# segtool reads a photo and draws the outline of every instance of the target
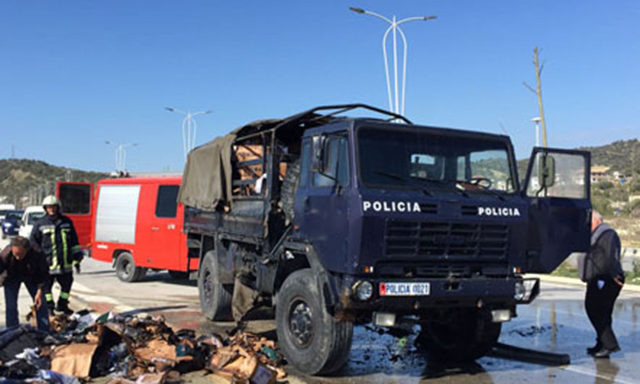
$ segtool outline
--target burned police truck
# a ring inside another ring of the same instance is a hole
[[[364,104],[319,107],[287,118],[253,122],[190,152],[178,198],[185,206],[185,227],[190,257],[200,259],[197,275],[202,312],[209,320],[240,319],[254,305],[275,305],[278,342],[288,362],[307,374],[326,374],[337,370],[346,362],[351,345],[354,325],[368,323],[383,327],[419,322],[418,346],[445,358],[470,360],[485,355],[498,339],[502,323],[516,316],[516,305],[531,302],[539,292],[539,280],[522,277],[527,272],[550,273],[572,252],[587,251],[590,232],[589,153],[547,148],[534,148],[523,182],[519,178],[513,147],[508,136],[414,125],[405,118]],[[375,114],[383,118],[345,117],[344,113],[358,109],[358,116]]]

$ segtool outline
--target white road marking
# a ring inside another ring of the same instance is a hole
[[[562,369],[576,373],[582,374],[591,377],[595,377],[610,382],[624,384],[638,384],[638,381],[624,377],[621,377],[617,375],[611,377],[611,375],[603,375],[592,369],[587,367],[570,365],[566,367],[560,368]]]
[[[114,311],[121,312],[125,312],[134,311],[135,308],[124,304],[116,299],[103,295],[99,292],[92,289],[74,280],[73,288],[70,296],[78,296],[80,300],[87,301],[91,301],[91,299],[85,297],[81,294],[87,294],[92,296],[96,296],[100,297],[100,301],[103,302],[114,305]]]
[[[616,323],[625,323],[625,324],[634,326],[638,323],[635,322],[617,318],[614,313],[613,321],[614,325]],[[554,311],[557,313],[565,315],[574,316],[576,315],[581,316],[580,314],[563,310],[555,309]],[[551,313],[551,309],[546,307],[538,306],[539,307],[534,307]],[[586,310],[583,317],[588,319],[586,316]]]

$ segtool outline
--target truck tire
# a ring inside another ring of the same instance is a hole
[[[231,302],[233,289],[233,285],[226,285],[219,282],[219,267],[217,258],[214,251],[209,251],[204,256],[198,278],[198,287],[201,309],[204,316],[208,319],[214,321],[223,321],[232,320],[231,313]]]
[[[136,266],[132,255],[128,252],[121,252],[118,256],[115,264],[116,274],[119,279],[124,282],[134,282],[140,280],[146,273],[146,268]]]
[[[487,354],[496,343],[499,337],[502,323],[494,323],[475,309],[459,309],[444,321],[427,321],[422,324],[422,329],[416,340],[418,347],[431,353],[437,358],[442,360],[460,362],[473,361]]]
[[[276,313],[276,323],[278,343],[288,362],[302,372],[312,375],[321,374],[329,374],[338,370],[346,363],[351,345],[353,333],[353,322],[336,322],[326,309],[323,297],[319,291],[315,276],[310,269],[303,269],[293,273],[286,278],[277,296]]]
[[[294,215],[294,201],[299,182],[300,170],[300,160],[298,159],[289,164],[289,165],[281,187],[281,207],[284,213],[287,224],[292,222]]]

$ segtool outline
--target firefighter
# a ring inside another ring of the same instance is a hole
[[[71,313],[68,304],[69,297],[73,280],[73,274],[72,269],[74,265],[79,265],[83,255],[79,245],[77,235],[72,222],[69,218],[61,214],[61,204],[56,196],[51,195],[44,198],[42,204],[47,214],[35,223],[31,235],[31,241],[34,247],[39,248],[49,262],[49,277],[43,288],[48,309],[53,314],[53,309],[66,313]],[[61,292],[56,306],[55,307],[51,289],[55,280],[61,286]]]

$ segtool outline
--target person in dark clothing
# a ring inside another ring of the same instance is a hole
[[[581,257],[579,261],[579,271],[580,277],[587,285],[585,300],[585,307],[588,317],[596,332],[597,336],[595,346],[588,348],[587,352],[597,358],[608,358],[612,352],[619,352],[620,348],[612,327],[612,315],[614,304],[624,284],[624,274],[620,262],[620,240],[615,230],[603,222],[602,216],[595,210],[592,215],[592,224],[591,247],[589,252]]]
[[[31,234],[31,239],[33,246],[39,249],[45,256],[49,263],[49,277],[44,287],[46,304],[52,314],[54,309],[66,313],[72,312],[68,305],[69,297],[73,281],[73,274],[72,269],[75,264],[79,263],[83,255],[79,245],[75,229],[71,220],[60,213],[60,201],[54,196],[47,196],[42,203],[47,214],[34,224]],[[61,292],[56,306],[55,306],[51,290],[55,280],[60,284]]]
[[[48,277],[48,264],[43,254],[30,247],[29,239],[19,236],[12,239],[10,245],[6,246],[0,253],[0,280],[3,284],[6,309],[6,324],[7,328],[19,326],[18,297],[21,284],[24,283],[34,302],[36,309],[37,325],[40,330],[48,331],[50,327],[47,308],[42,301],[42,291]]]

